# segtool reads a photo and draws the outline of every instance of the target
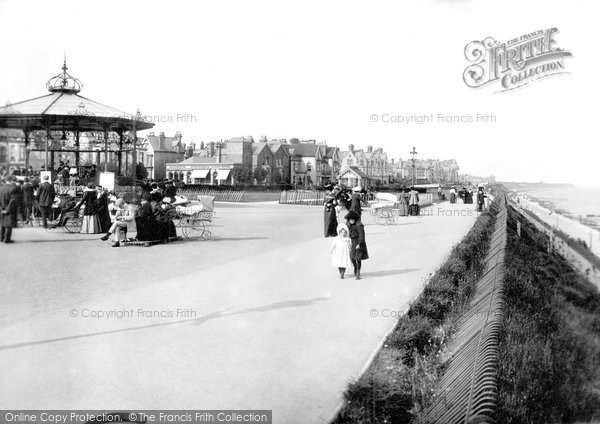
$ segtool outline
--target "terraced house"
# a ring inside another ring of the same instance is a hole
[[[186,152],[187,159],[178,163],[168,163],[166,167],[168,175],[177,181],[181,181],[187,184],[238,184],[242,183],[273,184],[289,181],[290,175],[290,163],[286,140],[268,140],[263,136],[259,142],[255,142],[252,137],[235,137],[224,141],[208,143],[198,151],[194,150],[196,144],[190,144]]]
[[[366,150],[360,149],[355,149],[354,145],[350,144],[347,151],[340,152],[341,161],[340,170],[340,179],[343,184],[351,186],[360,185],[366,187],[377,184],[388,183],[394,174],[392,164],[389,162],[387,154],[380,148],[373,150],[373,146],[368,146]]]
[[[421,159],[415,160],[415,166],[413,172],[413,164],[411,159],[405,160],[401,158],[393,165],[393,178],[397,180],[406,179],[412,179],[414,173],[416,182],[421,184],[426,183],[457,183],[459,180],[459,167],[455,159],[442,160],[436,159]]]
[[[315,140],[311,140],[303,142],[293,138],[285,147],[288,151],[290,159],[291,184],[298,188],[309,188],[321,186],[337,179],[339,166],[339,149],[336,147],[328,147],[325,143],[317,144]]]
[[[148,173],[148,178],[158,179],[163,179],[167,176],[166,171],[166,163],[179,162],[183,160],[185,151],[185,146],[182,141],[182,134],[178,130],[173,137],[169,137],[165,136],[164,132],[160,132],[158,136],[151,132],[142,140],[141,147],[138,152],[138,163],[142,163],[145,167]]]

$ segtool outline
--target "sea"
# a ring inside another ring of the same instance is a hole
[[[596,187],[582,187],[570,185],[559,186],[549,186],[537,188],[530,188],[524,191],[532,197],[544,203],[550,204],[556,209],[568,212],[576,216],[580,216],[585,217],[591,215],[596,216],[600,216],[600,186]]]

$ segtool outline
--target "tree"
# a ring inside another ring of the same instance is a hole
[[[250,169],[243,167],[245,168],[234,168],[232,172],[232,174],[235,184],[247,184],[251,182],[253,177],[253,175]]]
[[[136,164],[136,178],[139,180],[143,180],[147,178],[148,176],[148,172],[144,165],[141,162]]]
[[[271,175],[271,184],[278,185],[282,183],[283,182],[283,178],[279,171],[273,171]]]
[[[262,184],[265,180],[268,174],[267,170],[261,167],[258,167],[254,170],[253,174],[253,178],[258,182],[256,183]]]

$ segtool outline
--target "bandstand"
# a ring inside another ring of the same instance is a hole
[[[83,86],[81,81],[68,73],[65,59],[61,73],[50,79],[45,86],[50,94],[0,107],[0,128],[18,129],[23,131],[26,154],[25,165],[28,170],[31,152],[43,152],[44,170],[55,170],[56,157],[74,159],[70,166],[78,173],[87,165],[95,164],[101,172],[114,172],[118,175],[130,175],[134,177],[137,160],[137,131],[150,129],[155,125],[144,120],[139,111],[133,115],[84,97],[79,94]],[[127,165],[131,156],[131,166]]]

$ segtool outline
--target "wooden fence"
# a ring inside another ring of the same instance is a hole
[[[300,191],[283,191],[280,193],[280,197],[279,204],[289,204],[312,205],[323,205],[324,203],[325,191],[298,190]]]
[[[190,200],[196,200],[199,195],[208,196],[215,196],[215,201],[238,202],[243,201],[244,195],[244,191],[222,190],[196,189],[177,189],[177,195],[186,197]]]

